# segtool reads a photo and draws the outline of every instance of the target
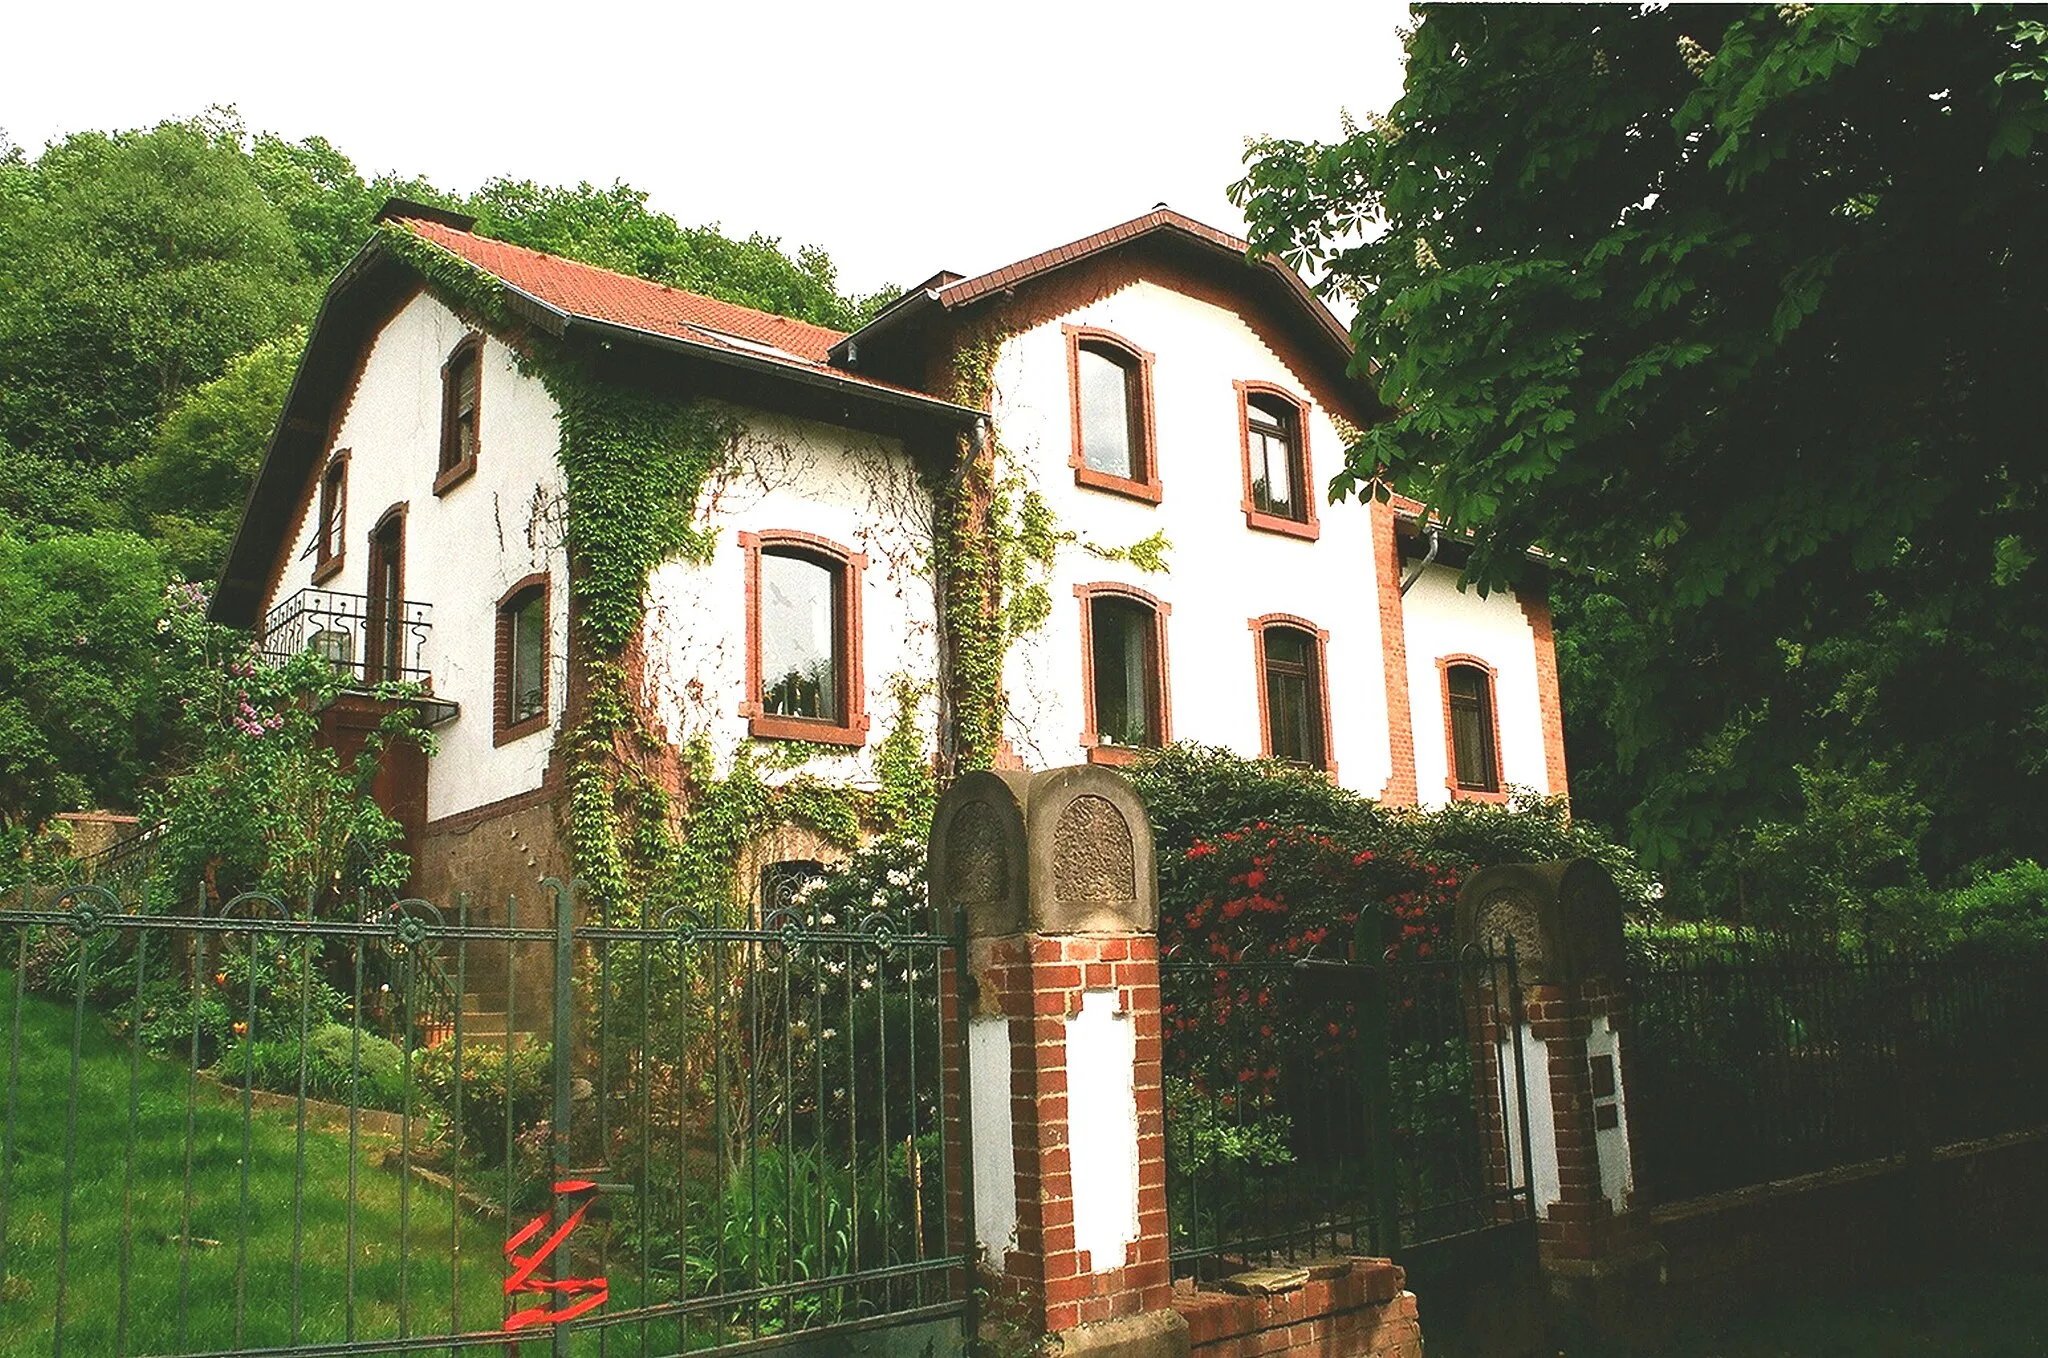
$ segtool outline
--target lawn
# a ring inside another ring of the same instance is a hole
[[[11,1172],[0,1176],[5,1215],[4,1280],[0,1280],[0,1358],[52,1352],[61,1275],[63,1350],[77,1354],[171,1353],[495,1329],[503,1316],[501,1223],[453,1208],[448,1193],[410,1182],[401,1213],[401,1175],[381,1165],[392,1138],[362,1136],[352,1159],[347,1134],[297,1126],[291,1113],[257,1110],[246,1125],[238,1099],[202,1082],[192,1087],[183,1063],[134,1054],[88,1010],[80,1050],[66,1248],[66,1138],[73,1024],[72,1009],[31,997],[24,1003]],[[0,972],[0,1024],[12,1020],[13,978]]]

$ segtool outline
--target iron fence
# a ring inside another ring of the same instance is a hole
[[[1934,1146],[2048,1124],[2048,1034],[2035,1013],[2048,988],[2048,951],[1972,949],[1933,958],[1882,952],[1816,954],[1784,948],[1693,949],[1637,961],[1631,979],[1631,1029],[1625,1052],[1625,1092],[1639,1184],[1656,1200],[1671,1201],[1861,1162],[1927,1152]]]
[[[968,1251],[948,1227],[946,1142],[939,1134],[941,986],[964,959],[959,932],[886,916],[822,922],[785,909],[750,928],[715,928],[687,912],[581,911],[569,890],[483,912],[400,900],[329,918],[264,895],[143,912],[136,901],[87,884],[0,909],[0,1020],[9,1024],[0,1146],[0,1355],[491,1353],[679,1354],[892,1324],[969,1324]]]
[[[1257,962],[1169,957],[1162,964],[1170,1255],[1177,1273],[1203,1276],[1253,1265],[1330,1254],[1392,1254],[1402,1247],[1528,1219],[1528,1172],[1511,1161],[1527,1143],[1527,1112],[1515,1044],[1498,1045],[1496,1015],[1520,1012],[1514,959],[1469,949],[1454,959],[1355,962],[1314,959]]]
[[[361,683],[395,682],[428,684],[431,677],[425,658],[425,645],[431,626],[431,604],[414,601],[385,601],[372,596],[307,587],[279,602],[265,617],[258,635],[257,651],[276,664],[303,653],[316,654],[331,664],[338,673]]]

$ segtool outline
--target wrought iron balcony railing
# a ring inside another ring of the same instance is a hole
[[[308,587],[282,601],[266,615],[258,640],[258,651],[276,662],[307,652],[326,658],[338,672],[366,685],[388,682],[405,682],[431,686],[431,676],[424,662],[424,644],[431,625],[431,605],[420,602],[385,599]]]

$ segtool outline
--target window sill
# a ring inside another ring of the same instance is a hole
[[[433,483],[433,494],[439,496],[472,477],[477,469],[477,460],[473,455],[440,472]]]
[[[1141,747],[1097,744],[1087,747],[1087,763],[1108,766],[1126,766],[1135,763],[1141,755],[1150,752],[1152,747]]]
[[[815,719],[749,714],[749,735],[755,739],[800,741],[857,748],[865,745],[869,721],[865,714],[858,714],[846,725]]]
[[[1081,465],[1074,467],[1076,484],[1082,487],[1118,495],[1156,505],[1163,500],[1163,484],[1158,480],[1139,481],[1099,471]]]
[[[1453,781],[1447,779],[1446,786],[1454,801],[1469,801],[1500,805],[1504,805],[1510,802],[1511,794],[1505,791],[1492,791],[1459,786]]]
[[[310,583],[317,586],[334,578],[340,574],[344,564],[344,555],[335,555],[317,563],[310,576]]]
[[[499,727],[494,735],[494,746],[502,746],[520,739],[539,731],[547,730],[550,725],[547,713],[543,711],[532,716],[511,724]]]
[[[1319,540],[1320,530],[1318,522],[1313,519],[1302,521],[1248,508],[1244,509],[1246,526],[1253,530],[1291,537],[1308,541]]]

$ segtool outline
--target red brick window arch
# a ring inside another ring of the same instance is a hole
[[[500,745],[547,727],[550,667],[549,579],[544,573],[529,576],[516,583],[499,601],[497,612],[494,743]]]
[[[1281,387],[1267,382],[1239,381],[1234,383],[1237,395],[1244,492],[1242,506],[1249,528],[1313,540],[1320,536],[1315,507],[1315,486],[1308,449],[1309,403]]]
[[[1094,327],[1064,325],[1067,344],[1073,440],[1070,461],[1078,485],[1159,504],[1163,493],[1158,468],[1152,388],[1153,355],[1112,332]]]
[[[1161,747],[1171,741],[1171,712],[1166,623],[1171,606],[1138,587],[1112,582],[1098,582],[1074,587],[1080,606],[1084,725],[1080,741],[1091,763],[1129,763],[1141,749]]]
[[[1446,784],[1454,799],[1507,801],[1499,741],[1496,670],[1484,660],[1474,655],[1452,655],[1437,658],[1442,690],[1447,766]]]
[[[1328,633],[1306,619],[1291,614],[1273,613],[1249,620],[1253,635],[1262,756],[1335,774],[1336,764],[1330,753],[1330,705],[1326,656]]]
[[[750,734],[758,738],[803,740],[850,746],[863,745],[868,730],[862,662],[861,595],[867,557],[818,535],[792,530],[768,530],[738,534],[746,564],[747,670],[741,713],[748,717]]]

